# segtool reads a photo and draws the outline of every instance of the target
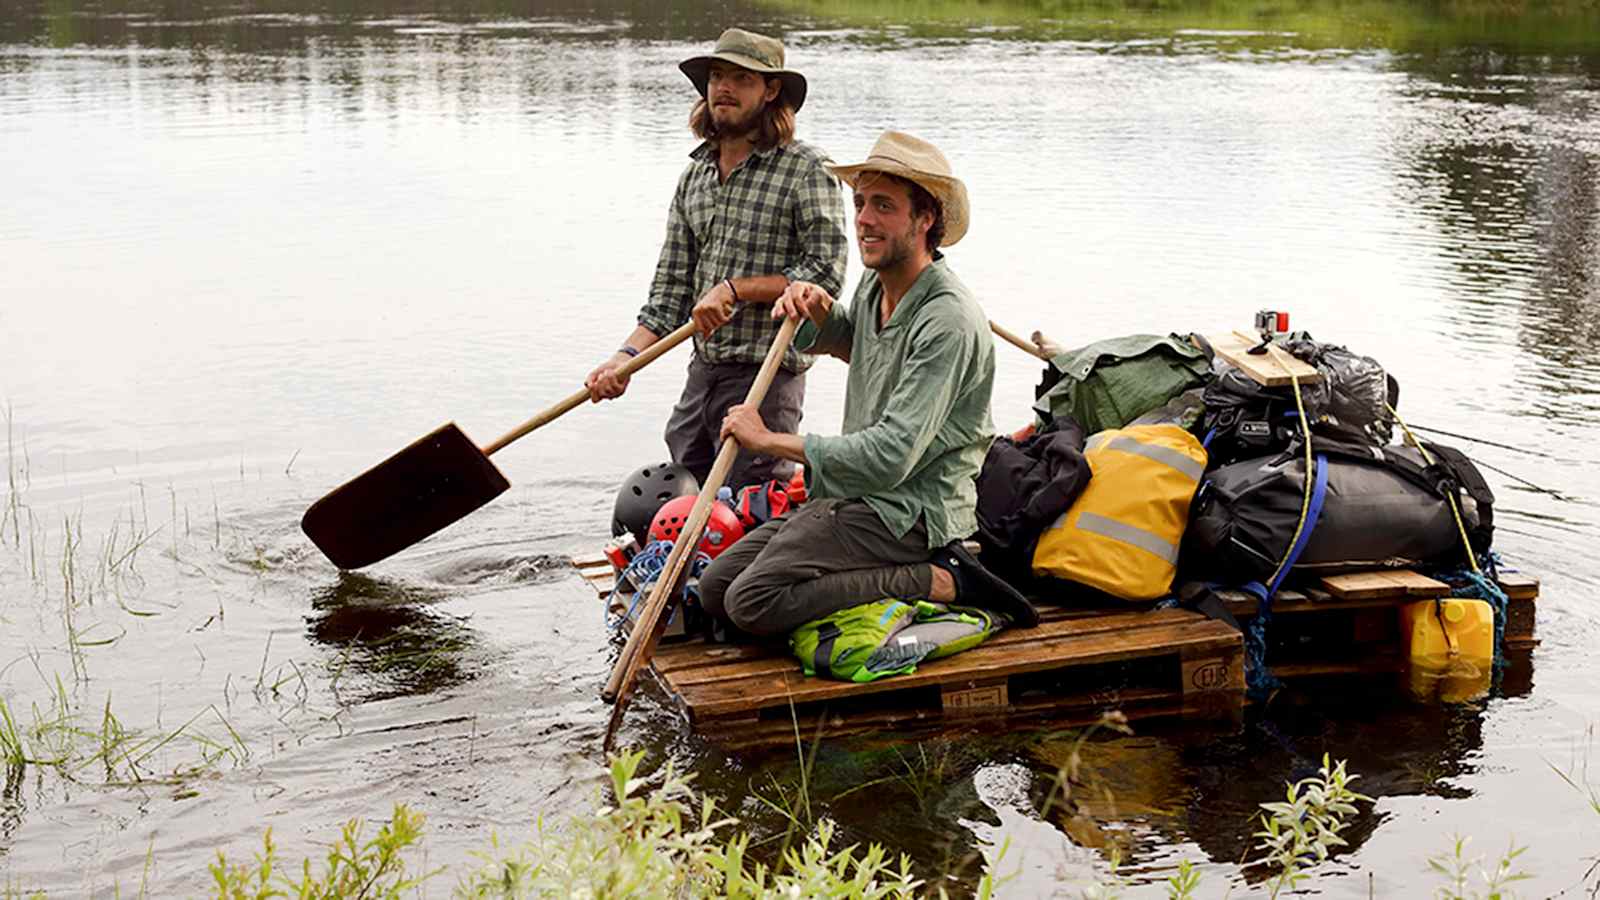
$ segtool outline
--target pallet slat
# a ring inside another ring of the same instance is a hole
[[[1324,577],[1320,581],[1321,586],[1336,598],[1350,600],[1386,598],[1406,598],[1425,599],[1448,596],[1450,588],[1447,584],[1409,570],[1393,570],[1356,573]]]
[[[1506,593],[1509,599],[1517,600],[1537,598],[1540,590],[1540,581],[1536,578],[1517,572],[1501,572],[1498,577],[1498,582],[1500,586]]]
[[[1154,625],[1179,624],[1195,621],[1195,613],[1173,609],[1110,614],[1091,618],[1085,617],[1047,621],[1032,629],[1005,629],[962,658],[980,650],[988,653],[1004,653],[1015,647],[1025,648],[1066,638],[1084,638]],[[800,665],[781,644],[723,645],[745,648],[744,652],[719,654],[714,661],[703,658],[707,651],[691,652],[689,644],[673,649],[678,652],[659,671],[671,677],[673,685],[690,686],[737,678],[766,675],[781,671],[800,671]]]
[[[1195,615],[1193,621],[1106,633],[1087,638],[1069,636],[1020,647],[995,647],[985,644],[956,656],[925,664],[912,673],[862,684],[804,677],[796,662],[780,671],[768,671],[719,680],[682,684],[668,674],[663,681],[689,708],[691,716],[718,715],[795,703],[814,702],[843,696],[911,690],[955,679],[980,680],[1185,651],[1213,651],[1221,656],[1240,645],[1240,635],[1226,625]]]

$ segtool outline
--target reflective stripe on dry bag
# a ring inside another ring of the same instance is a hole
[[[1178,551],[1192,499],[1202,477],[1207,459],[1205,450],[1189,432],[1175,425],[1146,425],[1100,432],[1089,439],[1085,455],[1093,474],[1088,485],[1071,507],[1042,534],[1034,551],[1033,566],[1035,573],[1082,583],[1126,600],[1151,600],[1165,595],[1175,575]]]

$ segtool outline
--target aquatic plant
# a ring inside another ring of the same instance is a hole
[[[549,829],[541,819],[532,843],[503,852],[496,841],[480,868],[457,885],[458,897],[727,897],[740,898],[821,896],[866,899],[916,897],[923,884],[912,876],[909,856],[891,864],[881,846],[832,848],[836,827],[824,818],[800,846],[784,853],[778,871],[747,863],[748,834],[726,835],[738,822],[719,813],[713,800],[695,795],[688,778],[668,768],[658,787],[644,792],[637,771],[643,752],[623,753],[610,758],[610,777],[615,805],[603,805],[594,815],[572,819],[560,829]],[[986,876],[978,887],[979,897],[989,897],[994,883]]]
[[[111,694],[107,694],[95,720],[84,716],[71,701],[65,684],[57,677],[51,690],[49,706],[30,705],[31,719],[24,720],[0,698],[0,764],[4,764],[6,784],[17,783],[29,766],[48,771],[69,782],[117,786],[149,784],[178,784],[218,767],[226,760],[240,765],[252,756],[247,744],[221,711],[211,704],[195,713],[177,729],[148,731],[126,726],[113,711]],[[198,726],[207,717],[220,724],[227,738],[214,737]],[[193,755],[182,755],[175,764],[165,752],[170,747],[189,747]],[[90,769],[100,773],[91,778]]]
[[[1511,896],[1507,888],[1509,884],[1530,878],[1529,874],[1515,868],[1516,859],[1528,848],[1516,846],[1513,841],[1492,870],[1482,868],[1483,857],[1466,857],[1465,849],[1471,839],[1455,834],[1451,850],[1428,858],[1428,868],[1447,879],[1447,884],[1439,889],[1435,896],[1442,900],[1502,900]],[[1470,876],[1475,869],[1483,883],[1483,891],[1469,890]]]
[[[1186,859],[1179,862],[1176,872],[1165,881],[1170,900],[1190,900],[1198,889],[1200,881],[1200,872],[1192,861]]]
[[[1347,844],[1340,834],[1348,825],[1346,818],[1357,811],[1354,804],[1359,801],[1371,802],[1372,798],[1352,791],[1348,785],[1360,776],[1347,773],[1344,759],[1330,765],[1329,756],[1325,753],[1318,774],[1287,785],[1287,801],[1261,804],[1263,829],[1254,834],[1260,839],[1256,847],[1266,855],[1254,862],[1273,865],[1279,872],[1272,884],[1271,897],[1276,898],[1284,887],[1293,888],[1306,877],[1305,867],[1327,859],[1335,848]]]
[[[264,900],[275,897],[322,898],[399,898],[443,870],[439,869],[411,876],[403,852],[420,842],[424,817],[402,804],[396,804],[390,819],[372,839],[363,841],[364,822],[358,818],[346,822],[339,837],[329,847],[321,873],[313,874],[311,860],[303,860],[298,880],[291,871],[281,871],[270,827],[263,836],[263,850],[248,864],[232,865],[220,849],[210,869],[217,891],[215,896],[229,900]]]

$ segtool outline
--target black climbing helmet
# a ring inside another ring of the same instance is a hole
[[[613,511],[612,533],[615,538],[629,532],[642,547],[647,541],[649,529],[657,511],[667,502],[679,496],[697,494],[700,488],[698,480],[689,470],[679,464],[663,462],[635,469],[624,482],[618,492]]]

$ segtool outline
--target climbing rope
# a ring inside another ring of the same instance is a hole
[[[1508,599],[1494,577],[1495,562],[1491,554],[1486,556],[1485,565],[1481,566],[1469,540],[1462,515],[1454,491],[1445,490],[1445,497],[1451,510],[1461,539],[1468,568],[1453,572],[1444,573],[1439,577],[1452,587],[1451,596],[1456,598],[1479,599],[1489,602],[1494,614],[1494,665],[1497,669],[1505,666],[1506,662],[1503,651],[1505,622]],[[1435,465],[1433,457],[1415,436],[1394,408],[1386,403],[1386,409],[1400,426],[1407,439],[1420,454],[1426,466],[1431,467]],[[1489,569],[1489,575],[1485,575],[1484,568]]]
[[[1275,592],[1293,561],[1303,531],[1306,526],[1312,499],[1314,471],[1312,439],[1308,424],[1298,375],[1288,366],[1283,365],[1290,378],[1303,439],[1304,451],[1304,488],[1301,511],[1294,534],[1269,583],[1269,595]],[[1269,349],[1282,353],[1276,346],[1269,344]]]
[[[617,577],[615,590],[624,591],[624,585],[633,585],[634,589],[626,610],[616,613],[609,612],[613,604],[607,604],[606,624],[609,629],[615,631],[621,629],[625,622],[633,619],[638,608],[648,596],[650,589],[659,577],[673,548],[673,541],[653,540],[639,551]],[[696,550],[690,565],[689,579],[697,579],[710,562],[709,554]],[[698,599],[697,585],[689,584],[685,587],[686,592]]]
[[[1267,635],[1272,616],[1272,599],[1303,547],[1301,543],[1310,518],[1315,481],[1319,472],[1314,455],[1311,436],[1298,375],[1287,365],[1282,366],[1289,376],[1302,435],[1304,450],[1304,487],[1301,510],[1293,535],[1267,584],[1253,583],[1244,587],[1258,597],[1258,609],[1245,634],[1247,692],[1252,699],[1261,699],[1282,685],[1267,666]],[[1277,354],[1285,353],[1270,342],[1265,347]]]

